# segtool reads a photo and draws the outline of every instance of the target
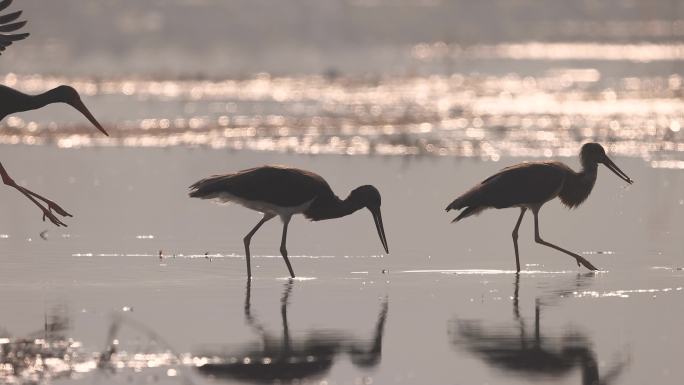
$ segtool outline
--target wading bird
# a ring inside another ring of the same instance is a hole
[[[66,85],[62,85],[38,95],[29,95],[0,84],[0,121],[10,114],[41,108],[49,104],[61,102],[70,105],[79,111],[104,134],[109,135],[85,106],[76,90]],[[18,185],[9,175],[0,162],[0,175],[4,184],[15,188],[40,208],[43,212],[43,221],[46,217],[57,226],[67,226],[61,220],[54,215],[52,211],[64,217],[71,215],[54,202]],[[26,21],[11,23],[21,15],[21,10],[13,13],[0,16],[0,51],[2,51],[14,41],[23,39],[29,35],[28,33],[16,34],[8,34],[4,32],[12,32],[22,27]],[[0,4],[0,12],[11,4],[13,0],[2,0]],[[40,203],[39,200],[45,204]]]
[[[335,195],[326,181],[320,175],[300,169],[281,166],[263,166],[223,175],[218,175],[203,179],[190,186],[190,197],[216,200],[222,203],[234,202],[253,210],[263,213],[263,217],[244,238],[248,278],[251,278],[250,253],[249,246],[252,237],[263,224],[278,215],[284,223],[280,250],[292,278],[296,276],[288,259],[286,241],[288,225],[293,215],[300,214],[313,221],[344,217],[366,207],[372,214],[381,242],[386,252],[389,252],[380,211],[381,199],[379,191],[371,185],[365,185],[354,189],[346,199],[342,200]]]
[[[539,162],[523,163],[506,168],[475,186],[448,205],[445,211],[465,209],[452,221],[455,222],[489,208],[501,208],[519,207],[521,211],[512,234],[516,259],[516,269],[520,272],[520,266],[517,240],[519,227],[526,211],[530,209],[534,215],[535,235],[535,242],[555,249],[574,257],[579,265],[581,264],[591,270],[598,270],[592,264],[577,254],[564,249],[542,239],[539,233],[538,213],[543,204],[557,197],[569,208],[576,208],[589,196],[596,181],[598,164],[602,163],[627,183],[632,184],[632,180],[609,159],[601,145],[597,143],[587,143],[582,146],[580,156],[582,167],[581,172],[575,172],[562,162]]]

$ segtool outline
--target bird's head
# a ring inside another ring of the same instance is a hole
[[[627,183],[632,184],[633,180],[626,175],[607,155],[603,147],[597,143],[585,143],[581,149],[580,156],[582,164],[585,168],[596,167],[599,163],[604,165]]]
[[[389,253],[388,246],[384,230],[380,208],[381,204],[381,197],[379,192],[373,185],[364,185],[353,190],[350,194],[348,200],[360,208],[363,207],[367,208],[372,214],[380,239],[386,252]]]
[[[99,130],[106,135],[109,136],[109,135],[101,125],[90,112],[84,104],[81,99],[79,94],[73,87],[65,85],[57,86],[53,91],[57,100],[70,105],[76,109],[80,112]]]
[[[72,87],[67,85],[60,85],[53,90],[57,95],[59,100],[63,102],[71,105],[75,101],[80,100],[80,96],[76,90]]]

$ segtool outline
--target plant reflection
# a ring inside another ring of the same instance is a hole
[[[515,374],[528,380],[543,381],[569,376],[576,367],[581,371],[582,385],[610,384],[617,378],[628,363],[627,359],[620,359],[601,377],[598,362],[591,339],[580,331],[565,330],[552,333],[544,333],[541,329],[541,310],[574,290],[587,285],[592,274],[578,275],[571,289],[555,289],[550,294],[535,298],[534,327],[529,328],[524,317],[520,317],[519,298],[520,275],[516,275],[514,287],[513,310],[515,325],[497,326],[483,326],[481,321],[465,320],[456,320],[450,323],[448,332],[453,345],[459,348],[463,348],[495,368]]]
[[[229,354],[214,355],[210,362],[198,368],[201,373],[221,378],[232,378],[248,381],[270,383],[276,380],[291,380],[323,376],[331,368],[336,357],[343,353],[347,353],[356,367],[371,368],[378,365],[381,358],[383,333],[388,310],[388,301],[386,297],[382,302],[376,323],[373,337],[370,341],[355,338],[346,332],[327,330],[323,331],[311,330],[301,337],[292,336],[289,328],[287,312],[293,281],[290,281],[285,285],[281,300],[282,336],[277,336],[269,333],[251,312],[251,282],[247,282],[244,311],[245,320],[260,338],[259,342],[250,344]]]

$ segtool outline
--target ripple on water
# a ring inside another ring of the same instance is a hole
[[[573,292],[572,295],[576,298],[583,298],[587,297],[592,298],[604,298],[609,297],[628,298],[632,295],[637,294],[649,294],[653,295],[661,293],[684,293],[683,287],[670,287],[672,288],[648,289],[629,289],[606,291],[594,291],[590,290]]]

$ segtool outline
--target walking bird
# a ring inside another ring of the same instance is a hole
[[[535,242],[553,248],[574,257],[578,263],[591,270],[598,270],[591,263],[577,254],[564,249],[542,239],[539,233],[539,225],[538,214],[543,204],[557,197],[569,208],[575,208],[585,201],[591,192],[596,181],[598,164],[603,164],[630,185],[634,182],[608,158],[603,147],[597,143],[586,143],[581,148],[580,157],[582,168],[581,172],[576,172],[561,162],[534,162],[518,164],[504,169],[475,186],[448,205],[446,211],[464,209],[453,221],[454,222],[479,213],[488,208],[501,208],[519,207],[521,211],[512,234],[516,259],[516,269],[520,272],[520,266],[517,240],[519,227],[526,211],[530,209],[534,216]]]
[[[313,221],[344,217],[366,207],[371,212],[381,241],[385,251],[389,253],[380,210],[381,198],[379,191],[371,185],[360,186],[352,191],[346,199],[342,200],[335,195],[326,181],[320,175],[300,169],[282,166],[263,166],[223,175],[218,175],[203,179],[190,186],[190,197],[216,200],[223,203],[233,202],[253,210],[263,213],[263,217],[244,238],[248,278],[251,278],[250,253],[249,246],[252,237],[263,224],[278,215],[284,223],[280,250],[292,278],[296,277],[289,261],[286,246],[287,230],[291,217],[296,214],[301,214]]]
[[[106,135],[109,135],[85,106],[76,90],[66,85],[62,85],[39,95],[29,95],[0,84],[0,121],[10,114],[42,108],[46,105],[60,102],[68,104],[79,111],[97,128]],[[17,184],[9,175],[0,162],[0,175],[4,184],[16,189],[24,195],[41,209],[43,213],[43,221],[46,217],[57,226],[67,226],[60,219],[53,214],[53,210],[59,215],[66,217],[71,215],[54,202],[31,191]],[[0,52],[15,41],[26,38],[29,34],[25,33],[6,33],[13,32],[25,25],[26,21],[14,22],[21,14],[22,10],[12,13],[0,16]],[[0,12],[11,4],[13,0],[2,0],[0,4]]]

